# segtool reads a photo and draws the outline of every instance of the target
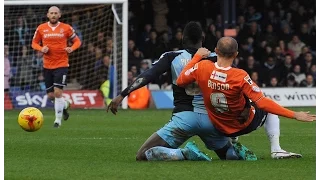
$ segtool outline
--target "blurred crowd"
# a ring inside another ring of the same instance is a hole
[[[254,82],[263,87],[314,87],[316,80],[316,58],[315,0],[306,1],[298,0],[236,0],[236,22],[228,28],[236,28],[236,38],[239,44],[239,56],[234,60],[234,65],[247,71]],[[223,22],[221,1],[197,0],[129,0],[129,26],[128,55],[128,80],[130,84],[137,75],[151,68],[153,62],[157,60],[163,52],[183,49],[182,40],[182,33],[184,25],[189,21],[197,21],[203,28],[204,46],[213,51],[219,38],[223,36]],[[64,6],[60,6],[62,13],[61,21],[72,25],[83,43],[82,47],[70,56],[70,63],[69,82],[76,82],[80,84],[82,89],[98,89],[102,80],[110,78],[109,72],[111,64],[113,45],[112,33],[113,23],[113,15],[109,5]],[[46,21],[46,12],[49,6],[29,6],[9,7],[5,6],[5,79],[7,83],[5,88],[28,88],[34,90],[44,90],[42,67],[42,53],[33,51],[30,47],[33,34],[39,24]],[[166,89],[170,86],[171,82],[168,76],[165,74],[153,83],[160,89]]]

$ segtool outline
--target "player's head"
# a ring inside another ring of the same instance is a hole
[[[60,16],[61,18],[61,13],[59,8],[55,6],[53,6],[49,8],[48,11],[47,16],[51,24],[56,24],[59,20]]]
[[[221,57],[231,59],[235,59],[238,54],[238,44],[236,40],[234,38],[230,37],[224,37],[220,38],[215,49],[216,54]]]
[[[198,23],[191,21],[185,27],[183,31],[183,45],[188,47],[189,46],[198,48],[202,46],[202,39],[203,41],[202,33],[202,29],[200,25]]]

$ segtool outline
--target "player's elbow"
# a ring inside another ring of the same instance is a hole
[[[266,103],[266,100],[263,96],[261,99],[255,102],[255,104],[258,108],[263,110],[267,107],[268,103],[267,101]]]
[[[35,42],[32,42],[31,46],[34,50],[35,48]]]
[[[76,38],[76,40],[80,47],[82,44],[82,43],[80,39],[81,38]]]

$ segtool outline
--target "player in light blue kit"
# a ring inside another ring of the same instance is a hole
[[[170,74],[172,78],[172,82],[174,101],[174,107],[171,120],[163,127],[155,133],[150,136],[137,152],[136,160],[182,160],[211,161],[210,157],[200,151],[196,145],[192,142],[188,142],[184,148],[178,148],[191,137],[196,135],[200,137],[208,149],[215,151],[220,159],[241,160],[257,160],[256,156],[244,146],[239,143],[232,144],[229,137],[226,137],[217,131],[210,121],[205,108],[203,98],[200,90],[196,84],[192,84],[184,88],[179,87],[175,84],[177,78],[184,67],[196,52],[198,48],[202,47],[202,28],[195,22],[189,22],[184,29],[183,38],[184,50],[174,51],[162,54],[158,61],[156,61],[151,69],[139,75],[137,79],[109,104],[107,111],[110,109],[113,114],[116,114],[118,106],[127,95],[131,92],[146,85],[157,78],[161,75],[166,72]],[[245,119],[246,113],[243,113]],[[244,108],[244,112],[248,111]],[[214,53],[212,57],[216,56]]]

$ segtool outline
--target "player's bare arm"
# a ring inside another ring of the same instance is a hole
[[[106,110],[108,113],[109,109],[114,115],[116,115],[118,106],[120,105],[124,98],[130,94],[132,92],[142,87],[143,87],[151,82],[167,71],[170,67],[170,63],[165,53],[159,59],[154,65],[152,68],[141,74],[137,77],[135,81],[134,81],[126,88],[115,98],[114,98],[108,106]]]

